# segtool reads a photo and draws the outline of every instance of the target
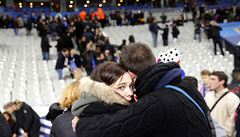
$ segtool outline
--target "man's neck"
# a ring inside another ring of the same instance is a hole
[[[216,88],[215,93],[218,93],[224,89],[225,89],[225,87],[221,87],[217,89]]]

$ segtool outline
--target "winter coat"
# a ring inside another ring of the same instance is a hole
[[[65,63],[64,65],[66,57],[64,56],[62,52],[61,52],[57,60],[55,68],[56,70],[59,69],[63,69],[65,67]]]
[[[149,31],[155,34],[158,34],[158,31],[160,28],[157,23],[151,23],[149,26]]]
[[[72,107],[72,112],[74,116],[77,116],[81,118],[79,119],[87,119],[87,118],[102,114],[106,114],[113,113],[125,108],[129,105],[129,102],[115,92],[113,88],[102,83],[95,81],[92,80],[88,77],[86,77],[81,79],[80,83],[81,95],[80,99],[75,102]]]
[[[49,43],[48,37],[46,36],[42,36],[41,42],[41,46],[42,52],[49,52],[49,48],[51,47]]]
[[[51,128],[50,137],[76,137],[74,131],[73,133],[72,124],[71,122],[74,117],[71,112],[71,111],[70,107],[67,111],[60,115],[56,118],[55,119],[53,122],[53,124]]]
[[[180,33],[177,27],[178,26],[173,26],[172,29],[172,34],[173,38],[178,38],[178,36]]]
[[[20,127],[21,128],[25,131],[23,132],[27,132],[29,137],[39,137],[40,129],[40,119],[37,113],[28,105],[24,103],[22,103],[22,104],[18,110],[14,112],[16,117],[17,123]],[[14,130],[17,131],[19,130]]]
[[[0,112],[0,131],[1,137],[11,137],[12,135],[10,127],[3,115],[1,111]]]
[[[135,84],[136,88],[136,92],[139,98],[138,102],[132,104],[126,109],[121,110],[116,113],[110,115],[106,114],[86,119],[80,119],[77,124],[76,131],[78,137],[111,137],[115,136],[120,137],[211,137],[211,129],[207,119],[195,105],[187,98],[182,94],[172,89],[166,88],[164,86],[169,84],[179,87],[189,94],[198,104],[202,108],[205,115],[207,115],[208,108],[201,95],[191,83],[183,82],[181,79],[180,75],[174,76],[172,80],[168,82],[164,79],[161,81],[164,76],[171,70],[179,69],[179,65],[175,63],[161,63],[152,66],[141,72],[137,79]],[[160,88],[155,88],[162,84],[163,84]]]

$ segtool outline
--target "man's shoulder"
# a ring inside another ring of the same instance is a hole
[[[230,92],[226,95],[226,99],[227,98],[232,101],[239,101],[239,97],[234,93],[229,91]]]

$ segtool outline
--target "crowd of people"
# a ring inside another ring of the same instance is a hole
[[[149,45],[143,43],[135,42],[134,36],[129,36],[129,43],[124,39],[122,44],[116,46],[110,43],[107,35],[100,31],[100,27],[104,27],[105,23],[102,18],[96,17],[90,18],[83,12],[78,15],[69,18],[57,16],[53,18],[47,18],[42,16],[36,20],[36,26],[38,34],[41,38],[41,47],[43,55],[43,60],[50,60],[49,51],[50,46],[49,39],[57,41],[57,47],[58,55],[55,69],[57,70],[59,80],[64,79],[63,72],[64,67],[68,67],[75,81],[66,87],[59,102],[51,105],[45,118],[52,122],[50,136],[55,137],[111,137],[115,136],[124,137],[144,137],[148,136],[181,137],[230,137],[239,136],[239,121],[234,121],[239,117],[235,114],[240,113],[239,105],[240,103],[239,96],[240,90],[240,70],[233,70],[233,82],[228,86],[228,77],[223,71],[215,71],[211,72],[207,70],[201,71],[202,83],[198,86],[198,80],[190,76],[185,76],[184,70],[181,69],[181,62],[164,62],[159,59],[158,63]],[[5,112],[0,114],[0,128],[1,136],[6,137],[16,137],[19,133],[19,128],[24,129],[23,137],[38,137],[40,133],[40,119],[37,113],[25,102],[17,100],[16,101],[7,103],[4,107]],[[208,12],[206,11],[202,12],[200,6],[199,15],[192,20],[197,24],[196,29],[207,26],[206,20],[210,19],[209,23],[214,19],[212,26],[209,30],[216,30],[218,34],[211,34],[214,44],[218,44],[219,33],[220,29],[216,22],[220,22],[222,14],[217,13],[211,18],[207,18]],[[148,18],[150,24],[148,29],[152,32],[153,40],[153,46],[157,47],[157,42],[158,29],[163,30],[163,46],[168,45],[168,35],[169,31],[167,23],[164,28],[159,27],[154,18]],[[173,39],[177,39],[180,33],[178,29],[179,24],[173,21],[172,28]],[[28,22],[35,22],[31,15]],[[87,76],[83,78],[83,71],[86,71]],[[31,34],[31,30],[27,28],[29,36]],[[19,18],[24,27],[25,22]],[[199,30],[195,30],[195,34],[199,34]],[[236,13],[236,18],[240,15]]]

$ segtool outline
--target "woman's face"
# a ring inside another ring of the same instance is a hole
[[[130,75],[128,75],[130,74],[126,72],[126,73],[119,78],[116,82],[111,85],[114,88],[116,93],[117,93],[121,96],[128,101],[131,101],[133,96],[134,90],[135,90],[134,88],[134,84],[132,79]]]

